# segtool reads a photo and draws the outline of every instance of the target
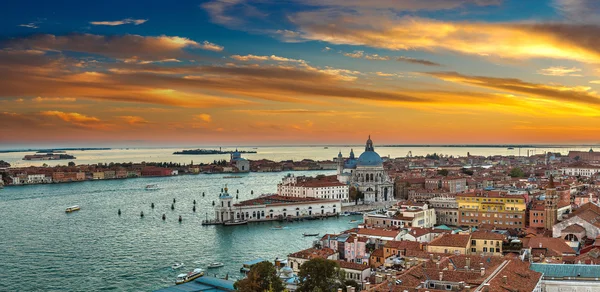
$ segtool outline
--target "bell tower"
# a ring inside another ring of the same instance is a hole
[[[553,175],[550,175],[550,178],[548,186],[546,189],[545,210],[545,229],[552,230],[553,227],[557,220],[557,210],[558,198],[556,189],[554,184]]]

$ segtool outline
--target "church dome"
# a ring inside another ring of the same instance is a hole
[[[376,152],[372,151],[366,151],[359,156],[357,165],[360,166],[382,166],[383,162],[380,156]]]
[[[359,157],[358,159],[357,166],[382,166],[383,162],[380,156],[374,150],[373,143],[369,134],[369,137],[366,143],[365,150]]]

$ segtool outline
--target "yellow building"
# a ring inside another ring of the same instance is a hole
[[[483,192],[474,192],[459,194],[456,195],[459,211],[459,220],[458,225],[465,226],[477,226],[481,224],[491,224],[500,228],[517,228],[515,229],[525,228],[525,216],[526,210],[525,197],[522,195],[507,195],[506,193],[497,191],[487,191]]]
[[[486,231],[476,231],[471,234],[471,238],[470,249],[469,254],[483,255],[487,255],[502,256],[502,246],[505,236],[497,233]]]

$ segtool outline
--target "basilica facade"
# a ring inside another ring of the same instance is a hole
[[[364,201],[368,203],[375,202],[394,201],[394,184],[383,167],[383,161],[379,155],[374,150],[373,143],[370,136],[366,143],[365,150],[357,159],[352,149],[349,156],[346,160],[340,152],[337,158],[337,177],[340,182],[356,188],[364,194]]]

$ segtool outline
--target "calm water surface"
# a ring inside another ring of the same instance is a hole
[[[98,291],[102,290],[125,291],[148,291],[172,285],[179,271],[172,271],[170,267],[174,262],[184,262],[186,266],[182,271],[205,266],[214,261],[225,262],[225,267],[208,270],[210,274],[229,275],[232,280],[238,277],[241,263],[257,258],[272,260],[276,257],[285,257],[291,252],[310,247],[314,238],[302,237],[303,232],[337,232],[356,226],[348,222],[356,217],[287,223],[288,230],[271,230],[278,222],[259,223],[233,227],[215,226],[201,226],[200,221],[211,215],[212,201],[216,200],[221,187],[227,183],[232,194],[239,190],[240,200],[251,198],[250,190],[257,194],[275,192],[277,183],[285,173],[250,173],[239,179],[224,179],[222,175],[204,175],[86,182],[66,184],[8,187],[0,191],[0,291]],[[75,204],[80,205],[83,210],[65,215],[64,208]],[[162,189],[155,191],[144,191],[144,186],[156,182]],[[296,175],[333,174],[332,172],[295,172]],[[170,208],[173,198],[177,199],[174,212]],[[197,213],[192,212],[194,198],[197,202]],[[159,219],[163,213],[167,216],[166,222]],[[183,217],[183,223],[176,222],[179,215]],[[152,202],[156,205],[154,211],[149,207]],[[143,219],[139,217],[141,210],[146,215]],[[116,214],[119,208],[123,211],[120,217]]]

